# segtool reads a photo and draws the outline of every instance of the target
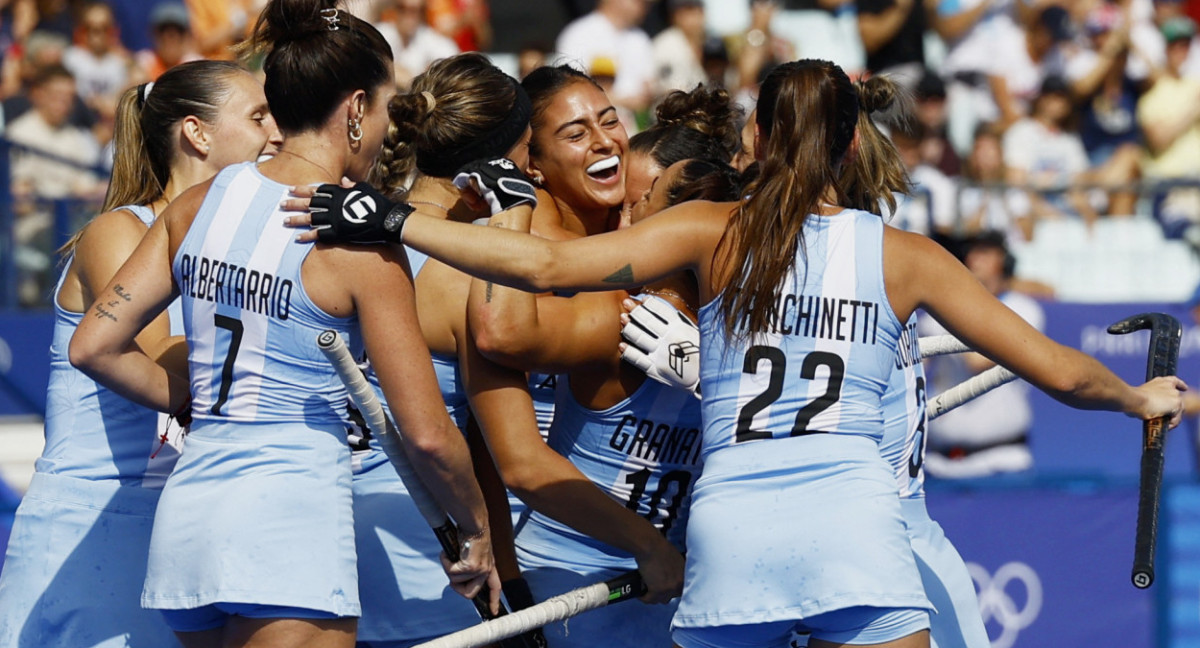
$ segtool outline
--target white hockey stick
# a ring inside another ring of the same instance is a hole
[[[638,571],[630,571],[606,581],[579,588],[550,598],[541,603],[419,645],[414,648],[474,648],[521,634],[529,630],[591,610],[639,596],[646,591]]]
[[[924,337],[918,340],[920,355],[923,358],[972,351],[972,349],[952,335],[943,335]]]
[[[1010,370],[1000,366],[995,366],[949,389],[930,400],[927,406],[928,419],[933,420],[945,413],[1017,378]]]
[[[341,336],[335,331],[327,330],[318,335],[317,344],[329,360],[348,391],[351,399],[362,415],[368,427],[377,437],[391,464],[404,483],[414,503],[434,532],[448,558],[455,563],[459,558],[458,530],[416,473],[403,447],[403,437],[388,418],[374,390],[355,361]],[[472,601],[483,620],[499,618],[490,611],[488,591],[486,585]],[[502,603],[500,613],[501,617],[507,613]]]

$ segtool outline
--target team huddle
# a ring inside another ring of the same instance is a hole
[[[673,93],[658,107],[656,124],[630,139],[600,85],[569,66],[542,67],[518,83],[477,53],[439,60],[397,95],[389,45],[374,28],[325,0],[270,0],[256,26],[249,53],[263,56],[264,84],[235,63],[187,62],[126,93],[119,106],[114,171],[104,209],[67,244],[57,286],[45,450],[17,514],[0,583],[0,648],[114,646],[400,648],[424,643],[591,583],[636,571],[645,587],[641,602],[602,607],[521,635],[503,645],[567,647],[988,646],[964,561],[925,511],[922,468],[927,392],[915,334],[916,312],[923,309],[969,345],[1069,405],[1179,422],[1183,384],[1173,376],[1130,386],[1088,356],[1050,341],[991,296],[957,260],[927,238],[885,225],[909,187],[898,154],[874,122],[903,102],[886,77],[853,82],[833,63],[807,59],[781,65],[767,76],[744,128],[724,89]],[[316,339],[329,330],[345,341],[405,442],[398,450],[363,424]],[[456,546],[443,547],[417,507],[430,497],[457,525]],[[396,463],[411,464],[421,496],[397,475]]]

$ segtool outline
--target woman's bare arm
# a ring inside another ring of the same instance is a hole
[[[1058,400],[1075,408],[1119,411],[1141,419],[1171,416],[1173,425],[1178,423],[1182,405],[1180,393],[1187,387],[1176,378],[1154,380],[1139,387],[1130,386],[1092,357],[1051,340],[998,300],[957,260],[936,243],[924,237],[887,228],[884,237],[885,280],[889,299],[897,315],[903,319],[918,307],[925,309],[949,331],[995,362],[1006,367]]]
[[[568,460],[549,447],[541,438],[524,374],[494,364],[476,352],[469,342],[460,353],[460,367],[471,404],[505,484],[530,507],[581,532],[634,556],[648,588],[644,601],[665,602],[681,592],[683,573],[683,557],[652,524],[605,494]]]
[[[166,412],[178,412],[189,399],[190,388],[186,380],[168,372],[141,349],[135,341],[139,333],[164,310],[176,294],[170,267],[168,236],[164,221],[159,220],[145,235],[126,263],[119,269],[105,288],[101,290],[84,316],[71,341],[69,355],[72,364],[123,397],[144,406]]]

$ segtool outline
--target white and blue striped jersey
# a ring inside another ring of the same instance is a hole
[[[741,340],[726,335],[717,298],[700,309],[701,351],[701,380],[704,414],[704,453],[755,440],[784,438],[820,432],[868,436],[878,442],[883,430],[881,398],[890,380],[902,326],[892,311],[885,291],[882,267],[882,219],[867,212],[848,209],[831,216],[809,215],[803,230],[804,249],[782,284],[769,331]]]
[[[341,319],[324,312],[309,299],[301,280],[301,265],[314,245],[295,242],[295,231],[283,225],[285,215],[278,206],[288,194],[289,187],[264,177],[253,162],[229,166],[216,176],[190,228],[174,258],[173,273],[181,295],[189,352],[193,418],[198,424],[207,421],[251,423],[304,421],[313,425],[344,422],[347,392],[315,341],[323,330],[332,329],[344,335],[353,353],[360,355],[362,345],[356,316]]]
[[[58,297],[74,256],[67,260],[53,294],[55,323],[50,351],[50,368],[45,419],[45,447],[34,468],[39,473],[56,474],[92,480],[111,479],[125,485],[160,489],[178,457],[178,450],[160,437],[158,413],[129,401],[100,385],[70,364],[68,357],[69,342],[84,315],[61,308]],[[148,206],[132,205],[116,208],[132,213],[148,226],[154,221],[154,213]]]
[[[924,471],[923,466],[927,427],[926,409],[927,389],[925,376],[921,361],[916,327],[917,317],[914,312],[904,327],[895,356],[894,368],[887,389],[882,398],[884,426],[880,449],[882,456],[894,470],[901,498],[923,498]]]
[[[700,405],[691,393],[647,379],[627,398],[605,410],[591,410],[580,405],[571,393],[568,376],[559,375],[554,418],[548,442],[554,450],[568,459],[590,480],[611,497],[651,522],[677,547],[683,550],[693,484],[701,469]],[[518,547],[530,542],[553,546],[556,559],[589,568],[634,568],[633,558],[534,510],[516,538]]]

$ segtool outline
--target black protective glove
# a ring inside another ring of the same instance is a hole
[[[368,184],[360,182],[351,188],[333,184],[321,184],[312,196],[309,209],[311,213],[312,228],[317,231],[319,241],[329,243],[372,244],[387,243],[400,243],[403,226],[408,216],[416,210],[406,203],[389,200]]]
[[[533,185],[511,160],[503,157],[490,160],[476,160],[463,166],[453,180],[455,186],[462,190],[468,189],[473,179],[480,195],[488,204],[493,215],[524,203],[536,207],[537,201],[536,192]]]

